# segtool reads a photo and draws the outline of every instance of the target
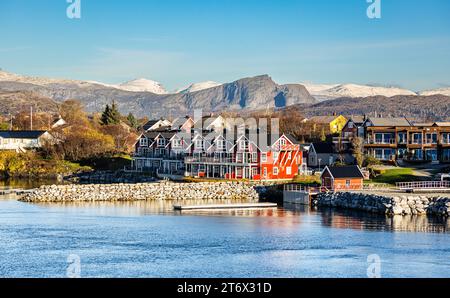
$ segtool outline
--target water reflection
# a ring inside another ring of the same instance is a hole
[[[13,179],[1,180],[0,178],[0,189],[31,189],[40,187],[41,185],[64,184],[67,182],[59,181],[56,179],[37,179],[39,180],[33,179]]]
[[[247,217],[264,218],[265,220],[258,223],[264,226],[276,225],[286,227],[298,226],[307,223],[316,222],[324,226],[342,229],[406,232],[423,232],[446,233],[450,231],[450,220],[445,218],[430,216],[388,216],[357,211],[323,208],[318,209],[300,205],[285,205],[281,208],[255,209],[206,210],[186,211],[174,211],[172,206],[178,204],[191,205],[245,203],[256,202],[247,200],[177,200],[169,201],[159,200],[145,201],[107,202],[77,202],[55,203],[42,203],[34,205],[49,209],[56,209],[74,213],[82,211],[84,215],[101,216],[121,216],[125,217],[132,216],[160,215],[175,216],[230,217]]]
[[[432,216],[416,216],[418,215],[402,216],[398,215],[394,216],[389,216],[378,214],[372,214],[364,212],[347,210],[325,208],[321,208],[316,212],[320,214],[322,225],[329,226],[335,228],[362,230],[394,231],[399,232],[424,232],[445,233],[450,231],[450,222],[447,218]]]

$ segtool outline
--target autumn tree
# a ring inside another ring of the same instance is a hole
[[[352,139],[351,137],[352,150],[352,154],[358,166],[362,167],[364,162],[364,152],[363,154],[364,143],[363,139],[359,137],[353,137]]]

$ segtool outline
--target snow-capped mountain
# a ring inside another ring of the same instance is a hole
[[[390,97],[398,95],[417,95],[415,92],[405,89],[394,87],[383,87],[363,85],[351,84],[322,84],[302,83],[300,84],[304,85],[313,97],[320,101],[329,100],[344,97],[354,98],[374,96],[383,96]]]
[[[180,90],[175,91],[175,93],[190,93],[199,91],[215,87],[222,85],[223,84],[212,81],[204,81],[206,82],[201,82],[192,84],[187,87],[179,89]]]
[[[40,77],[24,76],[15,74],[0,70],[0,82],[5,81],[12,82],[33,84],[38,86],[59,85],[63,86],[68,85],[76,85],[77,87],[84,88],[96,86],[103,86],[103,87],[119,89],[124,91],[137,92],[150,92],[156,94],[166,94],[168,93],[161,84],[155,81],[146,79],[138,79],[123,83],[118,85],[105,83],[96,81],[86,81],[62,79],[57,79]]]
[[[119,85],[116,85],[116,88],[119,89],[127,91],[136,92],[150,92],[156,94],[165,94],[169,93],[165,89],[160,83],[155,81],[142,78],[141,78],[139,79],[138,79],[123,83]]]
[[[430,90],[426,90],[426,91],[419,92],[419,95],[427,96],[436,95],[441,95],[450,96],[450,87],[445,87],[447,88],[442,88]]]

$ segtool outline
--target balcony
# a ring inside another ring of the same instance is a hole
[[[172,154],[168,154],[150,153],[135,153],[134,155],[133,153],[133,158],[144,158],[155,159],[174,160],[183,160],[185,155],[181,154],[177,155]]]
[[[190,157],[185,157],[185,163],[197,163],[218,164],[216,165],[225,164],[238,164],[245,165],[252,164],[256,164],[259,162],[246,158],[243,159],[245,160],[237,159],[234,157],[213,157],[203,156],[197,157],[199,156],[188,156]]]

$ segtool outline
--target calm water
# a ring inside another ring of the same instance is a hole
[[[121,203],[39,204],[22,203],[11,199],[0,199],[0,276],[15,277],[66,277],[68,255],[75,254],[81,258],[81,277],[366,277],[368,255],[377,254],[381,257],[381,276],[386,277],[450,277],[450,222],[424,217],[397,217],[390,219],[380,216],[324,210],[320,211],[285,209],[254,211],[193,212],[180,214],[171,210],[172,203],[139,202]]]

